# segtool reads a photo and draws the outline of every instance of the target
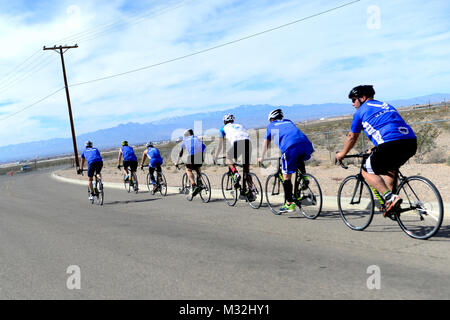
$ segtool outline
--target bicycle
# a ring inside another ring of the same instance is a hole
[[[243,171],[242,178],[239,182],[237,182],[232,171],[228,167],[228,171],[223,174],[221,181],[221,188],[224,199],[228,206],[234,206],[237,202],[239,196],[243,197],[250,206],[254,209],[258,209],[262,206],[263,196],[262,187],[259,179],[254,173],[248,172]],[[250,176],[252,183],[252,188],[249,189],[247,185],[248,183],[248,176]],[[233,163],[237,167],[244,168],[244,166],[237,163]],[[219,159],[226,159],[226,157],[222,157],[224,158]]]
[[[200,174],[198,170],[193,170],[196,174],[194,177],[196,181],[196,185],[202,190],[199,193],[201,199],[203,203],[208,203],[211,199],[211,187],[209,179],[207,175],[203,172]],[[192,192],[192,188],[190,180],[186,172],[182,175],[182,185],[180,189],[180,193],[184,194],[189,202],[193,200]],[[187,165],[183,163],[181,163],[175,167],[180,171],[180,165]]]
[[[403,200],[399,208],[393,212],[390,218],[398,222],[401,229],[409,236],[413,238],[425,240],[431,237],[437,233],[443,221],[443,204],[441,196],[438,190],[430,180],[420,176],[405,176],[398,170],[395,178],[393,194],[398,194]],[[377,190],[369,186],[362,175],[362,172],[365,160],[370,156],[370,153],[364,152],[357,154],[344,156],[344,158],[362,158],[359,174],[351,175],[345,178],[341,184],[338,191],[337,198],[340,215],[346,225],[353,230],[361,231],[367,228],[370,224],[373,218],[375,211],[375,205],[374,194],[378,201],[378,206],[381,213],[385,209],[384,200]],[[345,169],[349,169],[341,160],[340,165]]]
[[[303,174],[298,168],[295,175],[293,194],[294,203],[298,206],[302,214],[309,219],[316,219],[321,213],[323,202],[322,192],[318,180],[312,175],[308,173]],[[281,214],[280,209],[286,201],[284,193],[284,180],[281,167],[281,157],[264,159],[263,161],[270,161],[277,160],[278,162],[277,171],[266,178],[265,191],[267,203],[270,209],[274,214],[279,215]]]
[[[92,181],[93,193],[93,198],[89,200],[91,204],[94,204],[94,202],[99,205],[103,205],[104,201],[104,192],[102,180],[98,177],[96,172],[96,174],[94,174],[94,181]],[[84,172],[88,170],[84,169],[81,171],[81,175],[83,175],[83,171]],[[91,195],[90,191],[88,186],[88,193],[89,197]]]
[[[128,174],[128,179],[127,176],[124,172],[123,177],[123,178],[125,190],[129,193],[130,193],[132,187],[134,191],[137,195],[139,189],[138,188],[138,181],[137,177],[136,172],[132,172],[130,169],[130,174]],[[119,171],[123,166],[119,165],[118,167]]]
[[[146,182],[148,189],[152,194],[153,195],[157,192],[159,191],[162,196],[166,196],[167,194],[167,184],[166,179],[163,173],[158,171],[156,171],[156,188],[153,188],[150,171],[149,173],[148,171],[146,178]],[[141,170],[145,171],[144,169]]]

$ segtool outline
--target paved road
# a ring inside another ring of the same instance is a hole
[[[428,241],[413,240],[406,236],[394,222],[376,216],[370,227],[364,232],[351,231],[345,226],[336,212],[330,209],[316,220],[311,221],[294,214],[275,216],[266,207],[255,211],[241,201],[234,209],[220,201],[204,204],[196,199],[189,203],[180,195],[170,195],[163,199],[152,196],[148,193],[128,194],[123,190],[106,189],[105,205],[101,207],[88,204],[86,187],[56,181],[50,177],[50,170],[0,178],[0,299],[431,299],[450,299],[450,229],[446,220],[439,235]],[[368,289],[367,281],[378,274],[378,269],[380,273],[380,289]],[[80,289],[68,290],[67,281],[76,279],[79,270],[80,280],[68,283],[74,285],[80,284]],[[80,268],[73,271],[67,267],[74,265]]]

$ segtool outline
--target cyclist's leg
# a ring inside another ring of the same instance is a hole
[[[88,188],[91,195],[93,194],[93,177],[95,172],[95,168],[94,168],[93,164],[89,164],[91,165],[88,165]]]
[[[150,178],[152,185],[155,185],[156,183],[155,177],[154,176],[155,168],[153,166],[149,166],[149,170]]]
[[[226,153],[226,163],[233,174],[239,174],[237,169],[235,165],[234,164],[234,160],[237,160],[237,141],[235,141],[228,151]]]
[[[286,204],[291,205],[293,202],[293,187],[291,179],[292,179],[292,175],[297,169],[297,162],[295,158],[293,162],[291,156],[292,151],[288,149],[284,154],[283,152],[281,159],[283,179],[284,179],[283,183],[285,194],[285,200]]]

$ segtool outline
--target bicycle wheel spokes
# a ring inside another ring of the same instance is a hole
[[[202,189],[200,193],[200,196],[203,202],[206,203],[210,201],[211,197],[211,188],[209,179],[205,173],[202,173],[201,176]]]
[[[221,188],[222,186],[222,193],[225,201],[229,206],[233,206],[236,204],[238,197],[238,192],[239,191],[234,188],[234,181],[231,176],[228,172],[227,172],[223,174],[222,179]]]
[[[266,200],[269,207],[271,211],[275,214],[280,215],[280,208],[284,205],[285,201],[285,196],[283,184],[281,180],[277,174],[273,174],[267,177],[265,186],[265,190]]]
[[[139,188],[138,187],[138,182],[137,175],[134,171],[132,174],[132,177],[133,185],[135,193],[138,193]]]
[[[360,231],[365,229],[372,221],[374,213],[374,199],[370,188],[366,182],[362,180],[359,180],[357,176],[348,176],[341,184],[337,195],[338,205],[341,217],[347,226],[354,230]]]
[[[127,179],[125,179],[126,175],[125,174],[123,178],[124,180],[124,186],[126,191],[129,192],[131,191],[131,186],[129,182],[129,178]]]
[[[98,180],[97,184],[96,182],[97,187],[96,189],[95,200],[98,205],[103,205],[104,199],[104,197],[103,184],[101,180]]]
[[[322,204],[323,200],[320,186],[316,178],[309,174],[305,174],[309,181],[308,187],[304,190],[301,190],[301,186],[299,186],[300,190],[299,191],[299,198],[296,202],[299,204],[300,210],[305,217],[310,219],[314,219],[318,217],[320,213],[322,208]]]
[[[437,189],[429,180],[422,177],[415,176],[407,178],[405,182],[400,185],[398,194],[403,200],[397,217],[397,221],[404,232],[413,238],[420,239],[428,239],[438,232],[443,220],[443,206],[442,199]]]
[[[263,199],[263,192],[261,184],[259,178],[253,173],[249,173],[247,174],[251,177],[252,185],[251,187],[247,182],[247,187],[249,191],[249,195],[247,197],[247,201],[251,207],[255,209],[259,209],[262,203]]]
[[[152,184],[151,180],[150,173],[147,173],[146,182],[149,193],[152,189],[153,190]]]

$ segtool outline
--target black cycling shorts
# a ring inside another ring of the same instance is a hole
[[[370,173],[380,175],[386,175],[390,171],[396,171],[413,156],[414,156],[417,150],[417,139],[401,139],[399,140],[391,141],[379,145],[373,149],[372,153],[365,163],[364,170]]]
[[[190,170],[197,170],[201,168],[204,160],[204,153],[200,152],[192,155],[188,155],[186,164],[186,168],[187,168]]]
[[[103,161],[99,162],[94,162],[88,165],[88,177],[92,178],[94,175],[95,174],[100,174],[103,166]]]
[[[136,161],[123,161],[123,165],[124,169],[127,169],[129,167],[132,172],[136,172],[138,164],[138,162]]]
[[[240,156],[241,158],[242,165],[249,165],[251,160],[252,146],[251,142],[249,139],[241,140],[234,142],[232,147],[227,151],[227,158],[231,160],[235,160],[237,163]]]

